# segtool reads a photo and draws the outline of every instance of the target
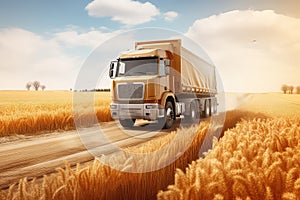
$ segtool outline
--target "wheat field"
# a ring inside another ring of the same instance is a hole
[[[250,199],[270,200],[272,199],[300,199],[300,118],[258,119],[260,118],[249,121],[243,121],[237,124],[235,128],[228,130],[219,142],[215,144],[212,151],[208,153],[206,157],[193,162],[185,169],[185,173],[179,169],[176,170],[175,181],[174,185],[170,185],[166,191],[159,191],[157,199]]]
[[[21,134],[33,134],[57,131],[71,130],[75,129],[73,109],[73,93],[69,91],[0,91],[0,137]],[[89,121],[91,117],[96,114],[99,122],[104,122],[112,120],[109,113],[109,109],[110,97],[109,93],[82,93],[77,93],[83,97],[89,95],[95,95],[95,111],[88,113],[85,112],[77,116],[79,120]],[[85,102],[79,102],[84,109]]]
[[[48,176],[44,176],[42,183],[25,179],[20,180],[19,185],[12,185],[8,191],[3,191],[2,194],[3,199],[97,199],[155,199],[158,191],[167,187],[176,177],[175,173],[176,169],[183,169],[190,163],[197,159],[200,148],[205,135],[209,129],[209,122],[202,122],[199,126],[194,126],[190,128],[183,128],[162,137],[156,138],[145,143],[133,147],[129,147],[125,150],[137,153],[147,153],[162,148],[174,139],[176,134],[180,137],[173,149],[163,155],[151,158],[151,160],[139,159],[139,160],[128,157],[123,154],[117,154],[113,156],[107,156],[106,159],[112,163],[122,163],[124,168],[143,167],[151,166],[156,163],[163,162],[171,155],[175,154],[181,147],[185,145],[186,137],[191,137],[196,131],[197,133],[193,141],[187,150],[173,163],[161,169],[152,171],[147,173],[129,173],[118,171],[107,166],[96,160],[87,166],[80,166],[79,163],[74,170],[67,163],[65,169],[61,168],[57,169],[58,173]],[[234,116],[241,112],[231,111],[226,115],[226,122],[229,123],[228,127],[235,123],[231,120],[239,120],[241,118]],[[246,112],[241,116],[248,116],[249,121],[257,117],[254,113]]]
[[[57,199],[135,199],[144,199],[155,198],[157,191],[161,188],[165,188],[174,178],[174,172],[176,168],[183,168],[189,163],[196,159],[198,155],[195,152],[199,151],[199,146],[208,128],[208,121],[197,127],[195,126],[189,129],[183,129],[177,132],[173,132],[162,137],[151,140],[142,145],[128,148],[136,153],[145,153],[148,146],[158,149],[164,146],[164,142],[172,140],[175,134],[180,134],[181,139],[179,140],[184,142],[184,138],[194,132],[198,132],[187,151],[175,162],[168,166],[159,170],[146,173],[129,173],[116,170],[103,164],[96,160],[87,166],[83,167],[78,164],[74,170],[67,163],[65,169],[61,168],[57,169],[58,173],[48,176],[44,176],[42,184],[35,181],[28,181],[25,179],[20,180],[19,185],[13,185],[6,191],[0,194],[1,199]],[[107,156],[107,159],[113,162],[123,163],[124,168],[143,167],[147,165],[152,165],[163,160],[163,158],[159,156],[154,157],[149,160],[131,160],[123,154],[117,154],[113,156]],[[178,142],[170,151],[174,151],[182,145],[182,142]],[[152,148],[147,151],[152,151]],[[165,155],[167,159],[168,154]],[[173,152],[169,152],[171,155]]]
[[[274,111],[269,110],[265,113],[257,109],[258,113],[241,110],[235,110],[227,112],[225,123],[223,128],[224,134],[219,140],[215,139],[213,147],[203,159],[198,157],[199,149],[205,135],[209,129],[209,122],[201,122],[199,126],[194,126],[190,128],[184,128],[161,137],[156,138],[140,145],[124,149],[131,152],[140,153],[147,153],[164,147],[177,135],[181,138],[174,148],[164,155],[159,157],[154,157],[149,160],[142,159],[135,160],[122,154],[105,157],[112,163],[121,163],[124,168],[144,167],[156,163],[162,162],[184,145],[185,138],[190,137],[192,132],[198,132],[189,148],[173,163],[161,169],[145,173],[128,173],[119,171],[109,167],[96,160],[86,166],[78,164],[74,169],[66,163],[66,167],[57,169],[57,173],[48,176],[44,176],[42,180],[35,180],[29,181],[25,178],[20,180],[19,184],[10,186],[8,190],[0,192],[1,199],[110,199],[202,199],[206,200],[213,199],[235,200],[246,199],[270,199],[300,199],[300,116],[290,115],[285,113],[296,113],[300,111],[285,110],[288,106]],[[286,112],[280,117],[282,109]],[[295,101],[296,105],[300,105],[300,101]]]
[[[174,184],[169,185],[167,189],[159,191],[157,195],[157,199],[204,199],[227,200],[234,199],[238,200],[243,199],[275,200],[279,199],[290,200],[296,200],[300,199],[300,95],[287,95],[276,93],[264,94],[247,94],[242,98],[238,99],[244,103],[237,106],[238,110],[230,111],[226,117],[223,130],[227,130],[219,141],[215,140],[215,144],[212,149],[205,157],[192,162],[185,170],[177,169],[175,175]],[[254,110],[258,113],[247,113]]]

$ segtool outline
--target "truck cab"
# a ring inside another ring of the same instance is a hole
[[[170,70],[170,57],[171,53],[161,49],[153,48],[155,49],[141,49],[135,50],[121,54],[117,61],[112,61],[110,67],[110,77],[113,79],[112,84],[112,95],[111,114],[114,119],[119,119],[121,125],[125,127],[132,127],[136,119],[157,120],[161,123],[168,122],[167,128],[171,127],[175,118],[174,114],[175,110],[173,105],[165,112],[165,107],[161,102],[163,94],[170,92],[169,80]],[[167,115],[169,119],[167,120],[165,115]]]

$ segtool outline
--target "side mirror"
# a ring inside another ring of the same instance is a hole
[[[165,74],[168,75],[170,74],[170,68],[171,67],[167,66],[165,68]]]
[[[125,63],[124,63],[120,61],[119,64],[119,75],[125,75]]]
[[[112,79],[114,79],[116,76],[118,62],[116,61],[112,61],[110,65],[109,73],[109,77]]]

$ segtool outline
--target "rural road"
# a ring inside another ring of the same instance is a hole
[[[72,166],[78,163],[85,163],[95,159],[86,149],[82,142],[82,139],[89,149],[97,149],[97,153],[103,154],[105,155],[110,154],[114,151],[109,144],[100,138],[99,127],[84,128],[79,137],[76,130],[58,134],[51,134],[43,135],[1,144],[0,147],[0,189],[5,189],[10,185],[18,182],[20,178],[26,177],[30,178],[43,176],[43,175],[55,172],[55,168],[64,166],[66,161]],[[155,137],[159,137],[162,135],[167,134],[173,130],[156,131],[154,123],[147,126],[141,121],[136,123],[135,127],[129,130],[123,130],[117,122],[100,123],[101,129],[110,142],[117,145],[122,148],[123,147],[133,146],[147,141]]]

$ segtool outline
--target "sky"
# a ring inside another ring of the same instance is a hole
[[[298,0],[247,0],[228,0],[224,1],[214,0],[189,0],[185,1],[179,0],[150,1],[116,0],[111,1],[103,0],[60,0],[45,1],[29,0],[25,1],[17,0],[2,0],[0,10],[0,90],[24,90],[27,82],[38,80],[50,90],[74,88],[75,82],[82,67],[86,60],[99,45],[122,32],[134,29],[141,29],[147,27],[154,27],[176,31],[191,39],[202,47],[216,66],[222,80],[226,92],[271,92],[280,91],[281,84],[300,85],[300,4]]]

